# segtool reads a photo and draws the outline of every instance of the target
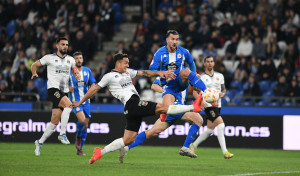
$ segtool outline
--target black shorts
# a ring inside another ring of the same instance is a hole
[[[215,107],[208,107],[205,109],[205,113],[207,117],[207,120],[209,120],[213,122],[214,122],[215,119],[220,116],[220,114],[221,108]]]
[[[67,96],[68,98],[68,94],[63,92],[60,90],[56,88],[51,88],[47,90],[48,101],[49,99],[53,104],[52,109],[54,109],[59,108],[63,110],[62,108],[58,107],[59,103],[62,98],[62,97]]]
[[[155,103],[153,102],[140,100],[139,96],[135,95],[132,95],[130,99],[127,102],[124,108],[124,112],[126,119],[126,125],[125,129],[128,130],[138,132],[141,124],[142,120],[143,117],[155,115],[155,112],[157,103]]]

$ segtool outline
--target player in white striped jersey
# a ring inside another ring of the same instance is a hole
[[[213,68],[215,64],[214,60],[212,56],[208,56],[204,59],[204,63],[205,71],[201,76],[201,80],[206,84],[207,88],[213,88],[219,91],[219,95],[220,99],[218,101],[218,106],[216,107],[208,103],[206,103],[205,113],[207,117],[207,129],[202,133],[200,135],[192,144],[191,147],[198,147],[198,145],[207,139],[213,132],[215,128],[216,126],[218,130],[218,140],[222,150],[225,159],[229,159],[233,157],[234,155],[227,151],[224,133],[225,125],[223,120],[220,114],[221,108],[221,98],[224,97],[224,96],[226,92],[224,80],[224,76],[221,73],[215,72]]]
[[[76,65],[81,75],[81,79],[79,80],[76,79],[72,73],[70,76],[70,88],[69,97],[72,103],[76,101],[80,101],[87,92],[89,87],[90,86],[96,82],[96,81],[90,69],[86,67],[82,66],[83,60],[82,52],[77,51],[73,54],[74,60],[75,58]],[[89,122],[91,117],[90,110],[90,101],[88,98],[88,100],[78,107],[73,109],[73,111],[76,115],[78,119],[77,126],[76,135],[75,146],[77,150],[77,155],[85,156],[85,155],[82,150],[82,148],[86,140],[87,136],[87,130]]]
[[[47,127],[44,133],[40,139],[35,141],[36,148],[35,153],[36,156],[39,156],[42,145],[47,138],[51,136],[59,122],[61,119],[61,129],[60,134],[57,138],[64,144],[70,144],[66,136],[66,128],[69,118],[70,113],[72,110],[72,104],[68,98],[69,86],[70,70],[72,71],[76,78],[76,79],[80,79],[80,74],[77,69],[74,58],[66,54],[67,53],[69,44],[67,38],[59,38],[56,42],[57,52],[53,54],[46,55],[39,60],[34,63],[31,67],[32,75],[31,79],[37,78],[38,76],[36,72],[38,67],[45,65],[47,66],[47,79],[48,77],[47,86],[48,90],[47,91],[48,99],[53,102],[51,121]]]
[[[121,101],[124,105],[124,113],[126,120],[126,125],[124,134],[123,138],[116,139],[113,142],[101,149],[97,147],[94,151],[94,154],[88,163],[91,164],[98,160],[104,155],[108,153],[122,148],[132,143],[135,139],[138,133],[143,117],[164,113],[167,114],[179,114],[185,112],[191,112],[189,111],[200,112],[201,110],[201,97],[196,100],[193,105],[167,105],[159,104],[149,101],[142,101],[139,96],[132,82],[132,78],[136,77],[140,77],[144,76],[149,77],[159,76],[166,79],[175,79],[175,74],[171,71],[167,71],[161,72],[144,70],[140,71],[128,69],[129,65],[129,60],[127,54],[117,53],[114,57],[115,68],[109,73],[105,74],[99,83],[92,86],[80,102],[73,103],[73,107],[77,107],[91,97],[103,87],[107,86],[109,90],[113,96]]]

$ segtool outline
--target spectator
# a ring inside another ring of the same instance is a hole
[[[0,83],[0,93],[10,92],[9,91],[7,87],[7,82],[5,80],[1,80]],[[6,95],[0,94],[0,100],[3,101],[9,101],[10,99],[10,97]]]
[[[213,43],[208,43],[207,48],[208,49],[203,50],[203,54],[205,57],[208,56],[213,56],[211,57],[215,58],[217,54],[217,51],[214,47]]]
[[[259,70],[260,64],[255,56],[252,56],[249,64],[248,65],[248,69],[249,73],[253,74],[257,77],[258,76],[258,72]]]
[[[260,75],[260,81],[267,80],[275,81],[277,78],[277,71],[275,66],[273,62],[270,58],[267,58],[267,59],[264,65],[261,65],[259,68],[258,74]]]
[[[272,59],[279,59],[280,57],[280,50],[278,44],[276,43],[276,39],[274,37],[270,37],[269,42],[266,47],[266,53],[267,57],[271,58]]]
[[[248,74],[246,58],[244,57],[242,57],[240,62],[236,70],[235,69],[234,78],[235,81],[239,81],[243,82],[247,80],[248,78]]]
[[[170,0],[163,0],[163,2],[161,2],[158,6],[158,10],[160,10],[164,12],[165,13],[167,13],[171,7],[171,9],[174,9],[173,3],[171,2],[168,1]]]
[[[16,75],[16,77],[18,80],[21,86],[21,87],[25,88],[28,80],[31,78],[31,72],[29,72],[25,66],[26,65],[22,62],[20,62],[19,68],[15,75]]]
[[[253,74],[251,74],[248,79],[248,81],[244,84],[243,88],[244,86],[244,95],[247,96],[261,96],[261,93],[260,88],[257,81],[256,80],[255,75]]]
[[[236,36],[232,36],[231,42],[227,47],[225,52],[226,54],[226,58],[231,60],[235,60],[236,56],[236,52],[237,48],[238,45]]]
[[[288,95],[290,98],[299,98],[300,96],[300,87],[298,86],[296,78],[293,78],[291,82],[291,83]]]
[[[12,75],[11,76],[9,82],[8,80],[8,85],[7,87],[9,91],[14,92],[19,92],[23,91],[23,90],[20,83],[19,82],[14,74]]]
[[[110,4],[109,2],[105,2],[104,9],[101,10],[101,19],[103,30],[104,37],[104,41],[111,41],[114,34],[114,13],[110,6]]]
[[[24,66],[27,67],[29,65],[28,60],[25,55],[25,53],[23,50],[19,52],[16,56],[13,62],[13,64],[11,70],[11,74],[15,74],[19,68],[21,62],[22,62],[26,65]]]
[[[240,58],[245,57],[246,57],[250,56],[252,51],[253,45],[251,41],[250,39],[249,41],[249,36],[247,35],[245,35],[240,41],[238,44],[236,53]]]
[[[121,40],[118,44],[118,48],[116,49],[115,53],[122,53],[129,54],[129,52],[125,47],[125,43],[122,41]]]
[[[261,42],[261,40],[259,36],[258,35],[255,39],[255,43],[253,44],[252,55],[253,55],[258,58],[264,60],[265,60],[266,54],[266,48],[265,44]]]
[[[289,83],[288,85],[284,76],[280,76],[277,84],[274,86],[273,91],[275,96],[280,97],[284,97],[289,96],[289,90],[290,88]]]
[[[27,82],[27,86],[25,90],[26,93],[33,93],[38,94],[38,90],[34,87],[34,82],[32,80],[28,80]],[[25,96],[23,100],[26,101],[35,101],[37,100],[36,96],[32,95],[27,95],[29,96]]]

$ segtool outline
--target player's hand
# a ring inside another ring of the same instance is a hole
[[[201,109],[203,109],[203,110],[207,108],[207,106],[204,100],[203,102],[202,100],[201,105]]]
[[[219,93],[219,98],[222,98],[226,95],[224,93],[220,92]]]
[[[80,102],[75,102],[72,104],[72,108],[75,108],[80,106]]]
[[[36,73],[32,74],[32,75],[31,79],[38,78],[38,74]]]
[[[170,70],[162,72],[160,72],[160,76],[165,79],[170,79],[168,78],[175,79],[176,78],[176,74]]]
[[[73,92],[75,87],[71,87],[70,85],[69,90],[71,92]]]

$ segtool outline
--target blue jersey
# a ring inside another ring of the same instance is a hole
[[[80,71],[81,77],[82,78],[78,81],[71,72],[70,76],[70,80],[69,85],[72,87],[74,87],[74,91],[69,93],[69,98],[71,101],[72,102],[79,102],[84,96],[87,92],[88,90],[88,86],[91,85],[96,82],[96,81],[90,69],[86,67],[83,66],[82,69],[81,73]],[[89,98],[87,101],[82,104],[89,104],[90,102]]]

